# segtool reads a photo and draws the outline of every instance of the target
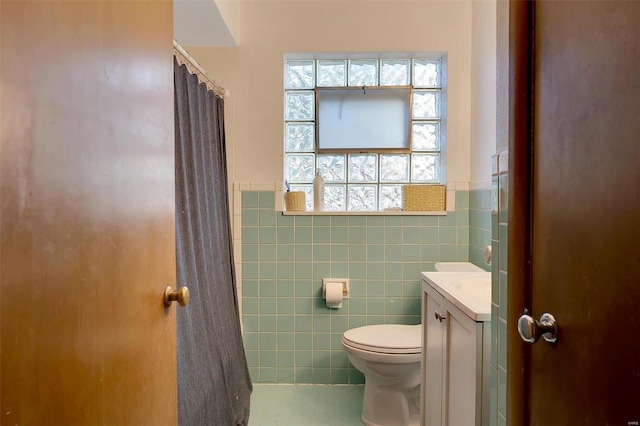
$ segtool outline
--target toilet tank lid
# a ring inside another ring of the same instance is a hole
[[[343,335],[344,339],[353,343],[374,348],[391,349],[416,349],[420,352],[421,344],[421,325],[416,325],[381,324],[360,327],[348,330]]]

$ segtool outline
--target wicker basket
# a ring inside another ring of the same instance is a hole
[[[290,192],[285,192],[284,197],[285,195],[285,206],[287,211],[306,211],[306,206],[305,193],[302,191],[294,191]]]
[[[446,189],[445,185],[435,185],[405,185],[403,189],[404,195],[404,211],[445,211],[446,207],[445,201],[446,195]]]

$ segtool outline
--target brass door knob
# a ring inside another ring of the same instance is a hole
[[[174,291],[171,286],[167,286],[164,293],[164,304],[165,308],[170,307],[172,302],[177,301],[179,305],[184,307],[188,304],[190,295],[189,294],[189,290],[185,285],[178,290]]]

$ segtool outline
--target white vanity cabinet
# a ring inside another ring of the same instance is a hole
[[[456,426],[489,425],[489,368],[490,346],[490,323],[485,315],[472,317],[456,306],[456,302],[451,302],[450,294],[435,288],[423,276],[422,307],[423,343],[422,378],[421,393],[422,402],[421,413],[423,426]],[[490,319],[490,298],[488,317]]]

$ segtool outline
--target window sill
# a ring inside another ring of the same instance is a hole
[[[444,211],[281,211],[282,215],[287,216],[446,216],[448,212]]]

